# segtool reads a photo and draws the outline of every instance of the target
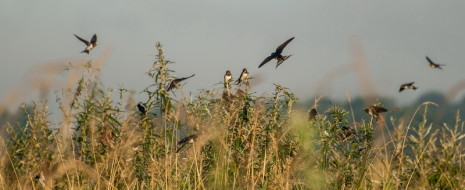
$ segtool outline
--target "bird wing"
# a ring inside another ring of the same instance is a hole
[[[91,44],[86,40],[80,37],[75,34],[74,35],[75,37],[79,39],[79,40],[87,45]]]
[[[180,78],[179,78],[172,80],[167,90],[168,91],[169,91],[173,88],[179,83],[184,80],[188,79],[196,75],[194,74],[188,77]]]
[[[91,40],[91,43],[94,44],[97,42],[97,38],[96,34],[94,34]]]
[[[375,106],[374,108],[377,113],[387,112],[388,110],[386,108],[380,107]]]
[[[404,85],[401,85],[400,90],[399,88],[399,92],[402,92],[404,89]]]
[[[295,38],[293,37],[291,38],[290,39],[286,41],[277,48],[276,51],[277,54],[281,54],[283,50],[288,44],[289,43]]]
[[[262,66],[268,62],[276,57],[277,56],[270,55],[272,56],[269,56],[263,60],[263,61],[259,66],[258,68],[262,67]]]
[[[198,136],[196,134],[192,134],[192,135],[186,137],[182,139],[178,142],[178,146],[180,144],[185,144],[189,142],[189,141],[193,139],[195,140]]]
[[[238,85],[239,84],[242,82],[242,78],[244,74],[244,72],[241,72],[241,74],[239,78],[238,79],[237,81],[236,79]]]
[[[426,57],[427,61],[431,64],[436,65],[436,63],[434,63],[427,55]]]

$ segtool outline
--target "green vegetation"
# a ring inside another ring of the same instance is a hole
[[[6,189],[167,189],[408,189],[465,189],[465,178],[463,133],[464,124],[457,115],[454,125],[443,124],[438,128],[434,126],[428,110],[437,106],[434,102],[421,102],[411,119],[420,117],[419,122],[399,117],[362,119],[342,107],[332,106],[309,121],[307,114],[293,107],[297,99],[289,89],[277,84],[271,95],[258,97],[248,91],[247,86],[233,87],[230,95],[219,89],[202,91],[195,97],[179,97],[181,90],[165,91],[173,77],[169,66],[173,63],[165,59],[161,45],[157,44],[157,58],[147,75],[154,82],[142,92],[147,95],[145,101],[140,103],[147,109],[146,115],[138,111],[127,89],[105,90],[100,87],[98,81],[88,76],[96,74],[89,70],[74,87],[70,103],[57,98],[64,119],[57,126],[51,123],[46,103],[33,103],[31,108],[23,106],[26,123],[11,122],[6,125],[7,129],[0,142],[0,186]],[[178,141],[192,134],[197,135],[192,143],[187,143],[181,150]],[[387,122],[394,130],[386,130]]]

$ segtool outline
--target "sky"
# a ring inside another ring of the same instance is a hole
[[[154,1],[144,0],[132,1],[108,0],[54,1],[50,0],[32,1],[2,0],[0,4],[0,100],[10,91],[27,82],[26,75],[42,65],[79,59],[97,59],[106,49],[113,48],[105,61],[100,78],[106,88],[126,88],[140,93],[152,81],[145,75],[155,58],[155,42],[163,43],[167,59],[176,62],[171,66],[178,78],[195,74],[183,87],[185,91],[196,93],[200,89],[221,88],[217,83],[221,81],[226,70],[231,70],[234,78],[238,78],[243,68],[247,68],[251,75],[260,79],[260,83],[253,85],[251,89],[259,94],[274,92],[273,82],[287,87],[301,99],[308,99],[325,93],[332,98],[345,98],[345,90],[353,97],[361,94],[356,72],[350,72],[326,82],[324,87],[318,88],[324,78],[333,71],[353,67],[354,57],[351,53],[351,42],[357,42],[361,45],[367,64],[366,70],[372,77],[371,81],[380,95],[389,97],[403,104],[416,99],[423,93],[433,91],[446,92],[459,81],[465,79],[465,21],[465,1],[412,0],[408,1],[395,0],[387,1],[359,0],[304,0],[288,1],[266,0],[238,0]],[[258,65],[283,42],[291,37],[296,37],[285,49],[283,53],[294,55],[275,70],[275,60],[258,69]],[[94,33],[98,36],[98,45],[89,55],[81,53],[85,45],[77,40],[73,33],[89,40]],[[442,71],[429,68],[424,56],[446,65]],[[414,81],[419,90],[398,92],[400,84]],[[138,94],[139,99],[145,98],[142,94]]]

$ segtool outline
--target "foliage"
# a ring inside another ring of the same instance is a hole
[[[200,91],[197,96],[176,98],[175,94],[182,94],[182,87],[167,91],[174,72],[168,68],[172,63],[165,58],[161,44],[156,43],[157,57],[147,75],[153,83],[142,91],[147,98],[141,103],[148,113],[141,113],[132,102],[123,99],[133,99],[126,89],[118,89],[120,100],[114,98],[114,89],[104,90],[95,79],[84,75],[78,83],[69,104],[57,97],[64,118],[57,127],[50,121],[46,103],[33,103],[32,109],[22,108],[28,122],[8,124],[0,148],[0,184],[4,187],[31,189],[43,188],[72,189],[292,189],[405,189],[409,188],[430,189],[465,189],[465,180],[463,132],[464,124],[457,113],[456,121],[453,125],[445,124],[436,127],[429,119],[428,109],[436,105],[426,102],[421,104],[410,122],[401,117],[384,119],[374,118],[356,120],[354,114],[339,106],[333,106],[317,115],[315,119],[309,120],[301,110],[292,108],[297,99],[290,90],[278,84],[271,95],[256,96],[249,92],[249,86],[238,86],[225,94],[219,89]],[[420,123],[411,122],[418,112],[423,116]],[[192,141],[182,145],[182,139],[189,136],[194,137]],[[386,130],[386,119],[396,129]],[[66,127],[72,129],[70,134],[65,132]]]

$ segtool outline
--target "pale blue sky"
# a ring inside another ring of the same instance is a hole
[[[465,78],[465,10],[465,1],[412,0],[408,1],[338,0],[331,1],[325,0],[278,1],[274,0],[244,1],[203,0],[189,1],[116,1],[112,0],[86,1],[32,1],[4,0],[0,3],[0,98],[20,84],[30,68],[45,63],[76,58],[96,59],[106,47],[113,46],[114,50],[103,67],[102,80],[106,87],[118,88],[122,86],[139,92],[151,82],[144,74],[150,67],[154,57],[154,43],[159,41],[164,45],[167,59],[177,62],[172,67],[179,77],[197,74],[184,86],[185,90],[195,92],[200,88],[210,89],[216,83],[222,80],[225,71],[230,69],[236,79],[244,67],[249,69],[250,74],[262,76],[264,81],[252,89],[260,93],[273,91],[273,83],[278,83],[289,88],[302,99],[309,98],[313,95],[325,93],[338,98],[345,97],[344,87],[355,97],[358,90],[355,74],[349,74],[335,80],[319,92],[315,91],[316,83],[328,72],[351,62],[352,58],[349,49],[349,39],[355,35],[363,43],[378,92],[399,100],[413,100],[422,93],[434,90],[445,92],[456,82]],[[294,55],[276,70],[274,60],[258,70],[259,63],[280,44],[294,35],[295,39],[283,52]],[[89,39],[95,32],[98,36],[98,45],[90,55],[78,53],[85,47],[72,34],[76,34]],[[401,83],[415,81],[419,89],[415,92],[409,91],[399,94],[397,89]],[[447,64],[442,72],[428,68],[425,55],[440,63]]]

